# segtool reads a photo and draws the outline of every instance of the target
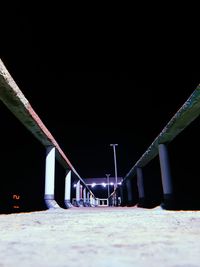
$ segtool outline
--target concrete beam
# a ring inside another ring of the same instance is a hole
[[[141,157],[126,175],[124,179],[124,180],[129,179],[130,179],[137,174],[136,173],[137,167],[143,167],[146,165],[153,159],[158,155],[158,145],[161,144],[165,144],[169,143],[179,134],[191,123],[200,115],[200,85],[198,85],[194,92],[191,95],[188,99],[178,111],[172,118],[153,142]]]
[[[31,105],[17,85],[12,77],[4,65],[0,58],[0,99],[5,105],[24,126],[38,139],[40,143],[46,147],[52,146],[56,148],[55,154],[56,158],[65,169],[69,169],[73,171],[81,182],[85,185],[89,192],[90,191],[89,187],[85,183],[84,181],[77,172],[55,139],[34,110]]]
[[[54,146],[57,150],[64,161],[64,167],[70,167],[70,169],[74,169],[72,165],[50,132],[33,109],[30,104],[9,73],[1,60],[0,61],[0,99],[6,106],[32,134],[45,146]],[[58,152],[56,156],[58,157]]]

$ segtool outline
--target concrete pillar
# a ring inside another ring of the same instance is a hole
[[[113,204],[113,196],[112,194],[109,198],[109,206],[111,206],[112,208]]]
[[[87,192],[87,204],[89,208],[91,206],[90,201],[90,192]]]
[[[92,195],[90,193],[89,196],[90,205],[92,208]]]
[[[119,186],[117,186],[115,196],[116,207],[120,206],[119,205],[119,201],[120,191]]]
[[[65,178],[65,195],[64,200],[65,206],[66,208],[70,208],[74,206],[71,203],[71,170],[69,171],[67,171]]]
[[[83,206],[86,207],[87,207],[87,203],[86,192],[86,188],[84,188],[83,191]]]
[[[91,207],[94,207],[94,199],[93,195],[90,195],[90,199]]]
[[[93,199],[92,195],[90,195],[90,199],[91,207],[93,207]]]
[[[83,187],[80,183],[80,199],[79,203],[82,208],[83,206]]]
[[[139,201],[138,206],[141,207],[145,204],[145,198],[144,183],[143,171],[142,168],[139,167],[138,166],[136,170],[137,174],[137,184],[139,197]]]
[[[119,187],[120,195],[121,201],[120,205],[123,206],[124,206],[124,196],[123,189],[123,185],[122,183]]]
[[[159,151],[159,155],[161,172],[162,183],[164,198],[164,204],[163,206],[167,208],[171,206],[173,201],[173,190],[171,173],[169,161],[169,159],[167,147],[165,144],[160,144],[158,147]]]
[[[111,206],[115,206],[115,194],[113,193],[112,192],[110,200]]]
[[[133,196],[133,194],[132,181],[129,179],[126,180],[127,194],[127,206],[133,206],[134,201]]]
[[[80,207],[80,180],[79,180],[76,185],[76,202],[75,206],[78,207]]]
[[[51,146],[48,146],[46,149],[46,156],[45,175],[45,195],[44,197],[46,205],[48,209],[57,208],[59,208],[59,206],[55,200],[54,197],[55,179],[55,147]]]

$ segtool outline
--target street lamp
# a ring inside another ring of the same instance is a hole
[[[106,174],[108,187],[108,199],[110,195],[110,185],[109,178],[110,174]]]
[[[119,145],[117,144],[111,144],[109,145],[113,147],[114,156],[114,160],[115,172],[115,189],[117,189],[117,167],[116,156],[116,152],[115,147]]]

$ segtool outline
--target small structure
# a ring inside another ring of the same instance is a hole
[[[113,192],[115,188],[116,178],[114,177],[98,177],[94,178],[85,178],[84,180],[86,184],[91,190],[95,195],[97,199],[97,205],[100,206],[112,206],[112,203],[109,203],[108,199],[111,195]],[[122,177],[118,177],[117,180],[117,186],[120,187],[123,179]],[[120,196],[118,196],[118,202],[120,203],[121,201]]]

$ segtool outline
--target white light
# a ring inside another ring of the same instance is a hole
[[[106,183],[102,183],[102,186],[105,187],[106,187]]]
[[[118,185],[121,185],[123,183],[119,182]]]
[[[92,188],[96,186],[96,183],[92,183]]]
[[[110,185],[114,185],[113,181],[112,183],[111,181]]]
[[[74,187],[78,186],[76,185],[78,184],[74,184]]]

